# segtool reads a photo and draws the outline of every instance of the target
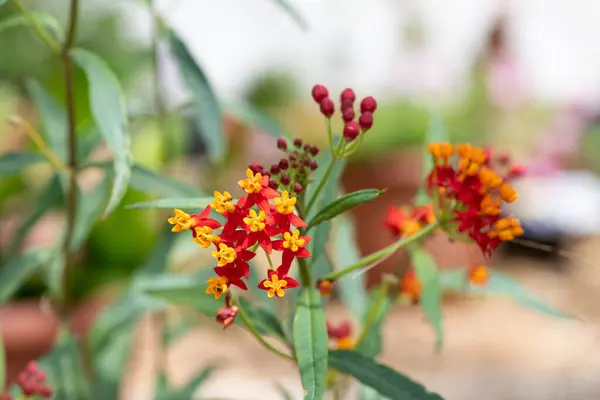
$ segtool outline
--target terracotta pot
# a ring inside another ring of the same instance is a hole
[[[401,149],[396,152],[372,160],[349,163],[342,177],[342,184],[347,192],[368,188],[388,189],[385,194],[372,202],[361,205],[352,211],[357,227],[357,239],[360,250],[364,256],[391,244],[394,240],[388,231],[381,225],[387,214],[388,206],[393,205],[399,207],[403,205],[410,205],[423,181],[422,176],[422,147]],[[430,237],[426,242],[426,248],[430,251],[440,267],[444,268],[459,267],[485,261],[476,245],[450,242],[445,234],[441,234]],[[404,271],[409,265],[410,261],[406,252],[401,250],[377,267],[367,272],[367,281],[369,285],[378,283],[383,273],[396,273]]]
[[[25,300],[7,304],[0,308],[0,332],[5,346],[7,370],[7,384],[11,384],[27,362],[40,357],[49,351],[54,345],[59,329],[59,322],[56,316],[49,310],[45,310],[40,302],[33,300]],[[98,296],[84,302],[74,308],[70,313],[69,324],[72,331],[79,337],[86,337],[99,313],[107,303],[107,298]]]

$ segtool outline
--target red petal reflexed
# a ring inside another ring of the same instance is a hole
[[[264,287],[264,282],[270,281],[266,279],[264,279],[256,286],[260,289],[265,290],[269,290],[269,288]]]
[[[285,277],[284,279],[287,283],[286,289],[298,287],[300,285],[299,282],[294,279],[290,277]]]
[[[263,250],[269,254],[272,252],[272,243],[270,238],[268,234],[267,234],[263,231],[261,235],[259,235],[259,239],[258,239],[260,247],[264,249]]]
[[[272,246],[274,250],[279,251],[283,251],[284,249],[283,245],[284,241],[282,240],[276,240],[272,242]]]
[[[311,256],[311,253],[305,248],[300,248],[295,254],[296,257],[299,258],[307,258]]]
[[[290,213],[289,215],[288,213],[288,219],[291,224],[292,225],[298,228],[302,228],[307,226],[307,223],[294,213]]]

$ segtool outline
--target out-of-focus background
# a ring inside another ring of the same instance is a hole
[[[385,325],[383,361],[414,377],[450,400],[600,399],[600,178],[600,46],[600,3],[593,0],[554,1],[436,0],[288,0],[297,14],[286,13],[276,0],[156,0],[155,9],[178,32],[204,70],[222,104],[231,105],[247,102],[265,113],[295,135],[317,145],[327,145],[324,122],[309,94],[313,83],[326,84],[334,98],[344,88],[353,87],[360,98],[371,94],[379,103],[374,127],[342,176],[346,191],[367,187],[389,188],[385,196],[356,210],[357,245],[364,255],[393,241],[381,225],[389,205],[409,204],[421,183],[422,147],[432,110],[440,114],[453,141],[472,141],[510,154],[529,171],[519,185],[521,198],[513,211],[525,225],[527,242],[504,247],[493,259],[492,267],[511,273],[536,294],[579,317],[574,321],[553,320],[500,299],[452,300],[445,306],[446,342],[443,353],[433,354],[433,336],[418,308],[397,308]],[[83,0],[77,44],[105,57],[123,84],[129,106],[134,158],[141,165],[218,191],[234,185],[247,163],[278,160],[272,138],[243,123],[233,107],[225,107],[224,125],[231,149],[228,161],[216,178],[203,169],[204,144],[197,140],[193,116],[185,106],[190,97],[171,55],[161,42],[153,49],[153,19],[142,0]],[[206,364],[216,362],[220,367],[197,398],[277,399],[276,380],[301,399],[302,389],[294,369],[267,353],[237,326],[224,332],[209,320],[194,320],[197,326],[172,344],[166,357],[156,356],[157,335],[150,318],[141,322],[121,399],[151,400],[157,364],[166,363],[173,382],[182,382]],[[111,217],[95,224],[84,250],[78,256],[72,289],[74,327],[85,334],[99,311],[147,257],[163,225],[165,213],[119,208]],[[29,148],[25,134],[7,121],[15,114],[35,124],[40,119],[28,94],[28,78],[35,78],[58,99],[63,94],[60,65],[27,26],[0,31],[0,153]],[[16,374],[25,362],[49,349],[56,331],[56,321],[44,311],[41,280],[33,277],[11,304],[0,308],[0,320],[6,342],[10,374]],[[0,181],[0,245],[4,256],[8,256],[17,227],[37,208],[35,201],[51,171],[43,168],[31,168]],[[442,267],[450,268],[482,261],[476,248],[437,238],[427,244]],[[26,238],[23,246],[34,247],[52,240],[63,218],[60,209],[48,211]],[[33,10],[49,12],[64,22],[68,11],[65,0],[25,1]],[[370,285],[384,273],[407,267],[408,255],[400,253],[367,274]],[[155,84],[159,89],[161,107],[169,111],[166,133],[156,118]],[[77,99],[85,105],[86,79],[80,70],[76,76]],[[145,200],[149,197],[130,189],[124,204]],[[78,123],[84,124],[90,117],[86,105],[78,107]],[[0,21],[17,12],[9,3],[0,9]],[[344,319],[344,310],[334,305],[329,311],[332,320]],[[94,182],[94,174],[81,178]]]

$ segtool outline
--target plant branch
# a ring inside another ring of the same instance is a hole
[[[29,122],[25,120],[18,116],[13,116],[10,122],[17,125],[21,126],[28,137],[38,148],[40,151],[53,167],[58,171],[67,172],[69,168],[65,165],[63,161],[50,149],[42,137],[34,128]]]
[[[326,280],[334,281],[349,273],[369,265],[376,262],[382,258],[392,254],[401,248],[421,239],[425,237],[440,225],[437,221],[429,225],[428,225],[414,235],[406,238],[402,238],[396,242],[384,248],[361,259],[355,263],[343,269],[334,272],[321,279]]]
[[[27,20],[29,24],[44,43],[55,53],[60,53],[61,47],[36,20],[33,16],[31,12],[25,7],[21,0],[13,0],[14,4],[17,8],[24,16]]]
[[[294,357],[283,352],[277,349],[266,341],[262,336],[256,329],[252,324],[242,308],[240,306],[239,302],[233,301],[238,308],[237,313],[246,327],[253,336],[267,349],[273,353],[283,358],[293,361],[295,361]]]
[[[335,163],[338,159],[337,155],[341,150],[343,148],[344,140],[345,139],[341,138],[334,153],[330,162],[328,165],[326,170],[316,190],[310,199],[305,211],[306,216],[308,216],[320,193],[324,187],[328,180]],[[333,146],[332,149],[333,152]]]

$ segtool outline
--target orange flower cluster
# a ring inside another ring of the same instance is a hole
[[[428,186],[437,196],[442,215],[459,232],[467,235],[476,242],[486,257],[490,257],[501,241],[510,241],[522,235],[523,231],[518,220],[512,216],[502,217],[502,204],[515,202],[519,196],[509,181],[524,171],[518,168],[510,168],[504,173],[499,170],[507,164],[506,156],[498,160],[493,158],[490,150],[466,144],[460,144],[455,147],[447,142],[429,144],[428,149],[434,160],[434,166],[428,177]],[[458,161],[454,167],[449,161],[456,153]]]
[[[393,206],[389,206],[387,217],[383,225],[390,230],[394,236],[408,238],[419,232],[424,226],[435,222],[436,218],[432,204],[427,204],[422,206],[410,208],[406,207],[402,208],[397,208]]]
[[[211,203],[199,214],[190,214],[178,209],[174,210],[175,215],[167,221],[173,225],[172,232],[191,230],[194,242],[203,248],[213,247],[212,254],[216,262],[215,272],[216,276],[208,280],[206,292],[218,299],[229,290],[232,285],[247,291],[245,280],[249,277],[250,269],[248,262],[256,255],[255,251],[259,246],[269,255],[273,250],[282,252],[282,263],[276,270],[269,270],[266,278],[261,281],[258,287],[267,292],[268,297],[283,297],[285,290],[299,286],[297,281],[287,275],[294,259],[310,257],[310,253],[306,248],[312,238],[300,235],[298,228],[305,227],[306,223],[294,213],[297,198],[290,195],[288,191],[280,192],[269,186],[269,177],[248,169],[245,178],[237,183],[247,194],[235,202],[229,192],[214,192],[215,200]],[[223,226],[209,215],[213,210],[225,217],[226,221]],[[218,317],[223,322],[228,321],[230,310],[227,306]]]
[[[329,339],[335,342],[336,349],[351,350],[355,347],[355,342],[352,336],[352,328],[349,322],[345,322],[336,327],[332,326],[328,321],[327,324],[327,330]]]

